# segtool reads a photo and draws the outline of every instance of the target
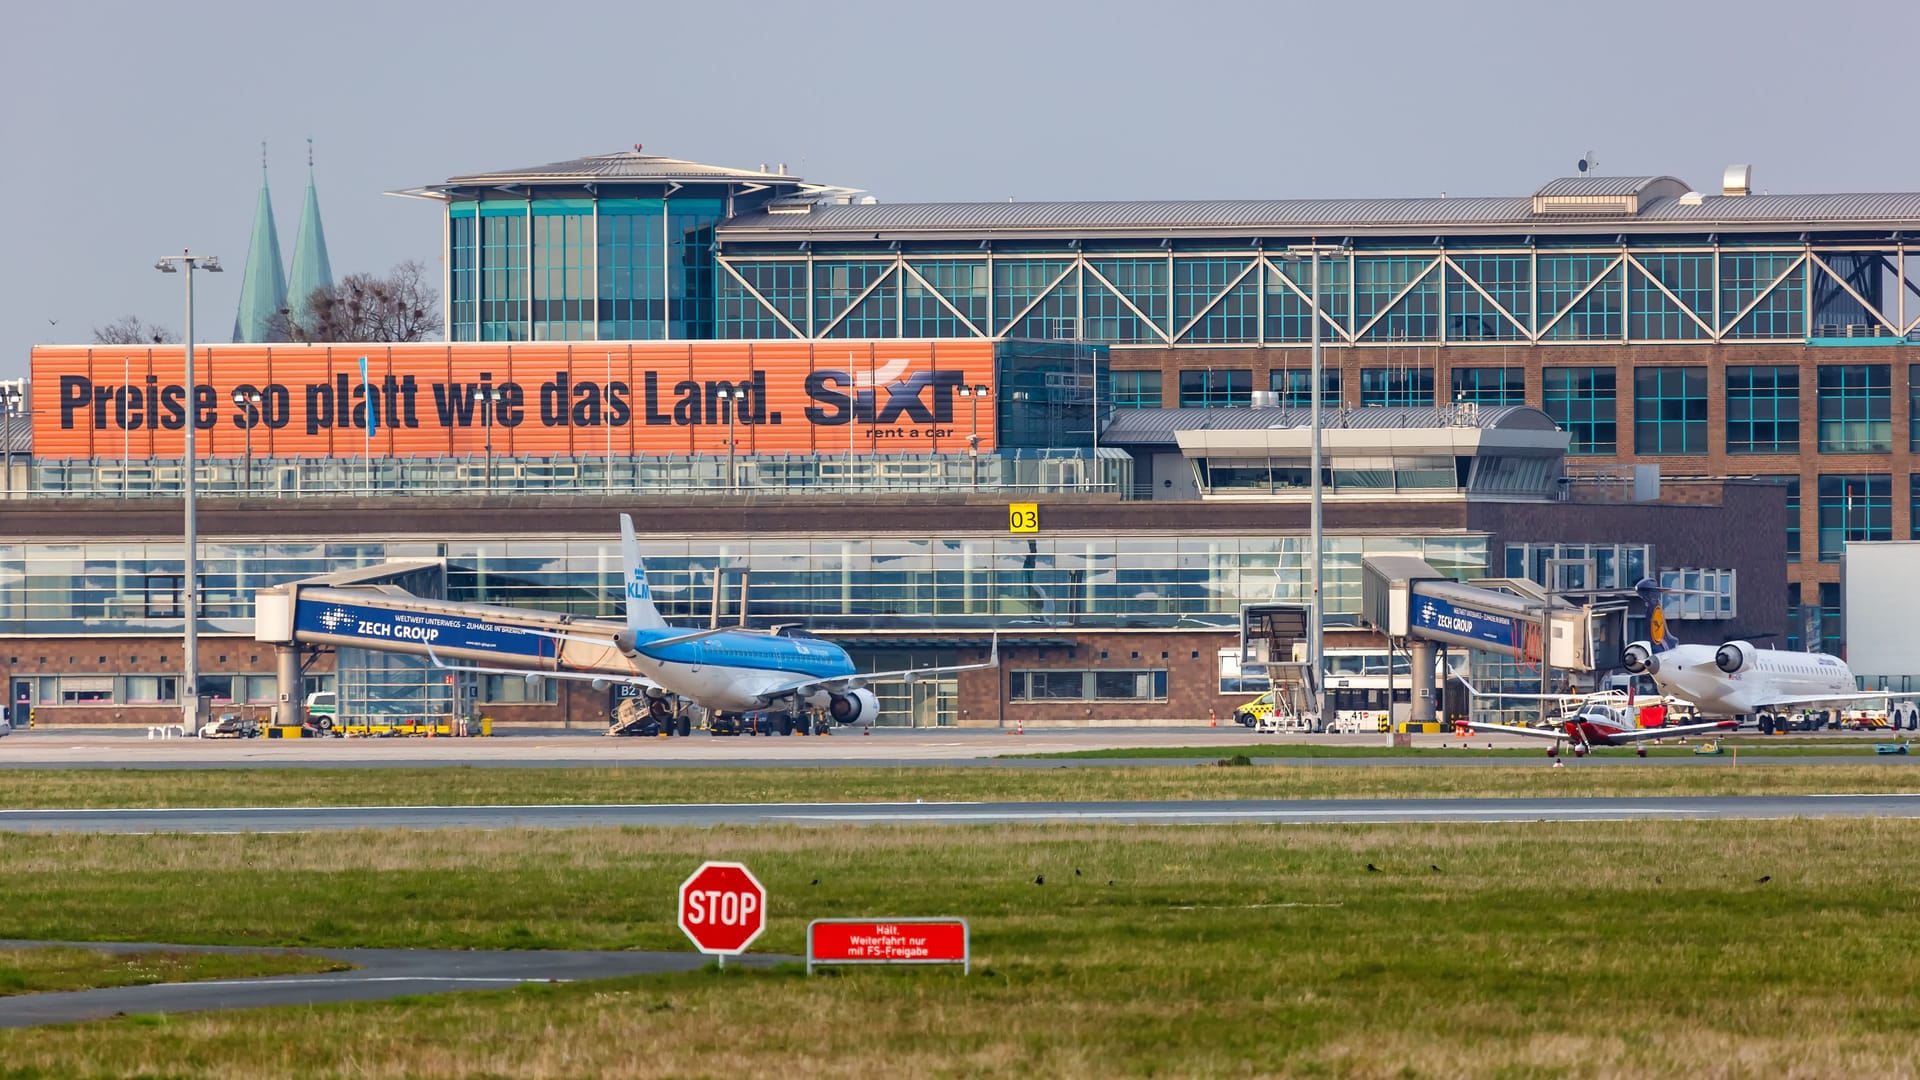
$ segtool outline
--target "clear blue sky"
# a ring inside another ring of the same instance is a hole
[[[812,179],[864,188],[886,201],[1524,194],[1596,150],[1603,173],[1670,173],[1710,191],[1728,162],[1751,162],[1758,188],[1776,191],[1916,190],[1920,179],[1909,66],[1920,6],[1900,0],[1544,3],[1007,2],[654,5],[586,0],[558,7],[515,3],[158,4],[118,1],[14,8],[0,42],[0,129],[12,254],[0,266],[0,378],[24,375],[31,344],[88,341],[92,327],[128,313],[180,330],[182,279],[153,271],[154,258],[186,248],[221,255],[229,270],[198,287],[197,336],[223,342],[231,329],[259,178],[259,143],[267,139],[282,246],[290,254],[305,177],[304,138],[316,139],[319,185],[335,276],[437,257],[441,233],[434,206],[381,194],[474,170],[535,164],[644,143],[649,152],[734,166],[779,162]]]

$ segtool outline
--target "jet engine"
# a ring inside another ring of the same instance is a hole
[[[871,723],[878,715],[878,698],[868,689],[856,689],[843,694],[833,694],[827,706],[828,715],[835,721],[843,725],[864,721]]]
[[[1729,675],[1753,669],[1757,659],[1755,647],[1746,641],[1732,641],[1721,645],[1715,654],[1715,666]]]
[[[1623,652],[1622,659],[1623,667],[1629,672],[1636,675],[1657,673],[1660,668],[1659,658],[1654,653],[1649,642],[1638,641],[1629,644]]]

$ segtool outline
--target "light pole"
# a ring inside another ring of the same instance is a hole
[[[217,256],[196,256],[184,251],[180,256],[163,256],[154,265],[163,273],[175,273],[185,268],[184,382],[187,396],[187,422],[183,425],[184,563],[183,569],[184,663],[180,693],[184,730],[190,735],[197,731],[198,668],[197,645],[198,595],[197,571],[196,470],[197,459],[195,434],[198,416],[193,338],[193,276],[195,270],[217,273],[222,271]]]
[[[484,481],[486,491],[491,492],[493,485],[491,434],[492,419],[498,403],[504,398],[502,389],[489,387],[481,391],[483,426],[485,433],[485,468]]]
[[[11,421],[24,396],[20,387],[10,384],[0,384],[0,497],[11,498],[11,468],[14,455],[11,446]]]
[[[258,420],[260,405],[263,399],[261,393],[236,390],[232,395],[233,402],[241,408],[245,423],[246,439],[243,494],[251,494],[251,433]]]
[[[969,443],[972,471],[971,488],[977,492],[978,486],[978,408],[981,399],[990,393],[990,387],[984,384],[970,385],[962,385],[957,389],[959,394],[970,399],[972,416]]]
[[[1324,548],[1323,537],[1322,412],[1323,368],[1321,342],[1320,258],[1322,254],[1341,250],[1331,245],[1321,245],[1311,241],[1305,245],[1292,245],[1287,249],[1290,256],[1309,258],[1312,265],[1309,321],[1311,329],[1310,406],[1311,443],[1310,454],[1310,544],[1312,549],[1310,583],[1312,614],[1308,629],[1310,662],[1315,686],[1319,686],[1324,674],[1323,651],[1324,610],[1323,605]]]
[[[727,402],[726,406],[729,426],[726,486],[726,490],[730,492],[734,489],[736,476],[735,469],[736,446],[735,441],[735,421],[740,405],[748,396],[745,388],[743,387],[722,388],[719,392],[720,399]]]

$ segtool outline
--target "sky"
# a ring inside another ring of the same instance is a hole
[[[0,38],[0,193],[11,210],[11,257],[0,262],[0,378],[24,377],[33,344],[90,342],[92,328],[128,314],[180,331],[183,278],[154,271],[156,257],[185,250],[221,256],[227,273],[196,277],[196,339],[229,340],[258,190],[263,139],[283,255],[290,258],[307,173],[305,139],[314,139],[318,187],[335,277],[439,258],[442,232],[436,206],[383,193],[481,170],[527,166],[643,145],[649,153],[732,166],[782,163],[809,179],[864,189],[886,202],[1081,199],[1185,199],[1527,194],[1593,151],[1602,174],[1670,174],[1712,192],[1728,163],[1751,163],[1756,189],[1775,192],[1920,190],[1920,157],[1908,69],[1920,8],[1909,0],[1551,3],[1315,3],[1184,0],[889,2],[666,4],[581,0],[557,6],[498,3],[108,3],[22,4]]]

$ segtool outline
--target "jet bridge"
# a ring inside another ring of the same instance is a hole
[[[324,647],[427,656],[490,667],[525,671],[532,676],[565,668],[592,671],[597,664],[624,669],[610,646],[560,637],[572,631],[608,640],[622,625],[524,609],[463,603],[417,595],[402,584],[429,591],[433,581],[444,582],[444,567],[438,562],[395,562],[351,569],[258,590],[255,599],[255,638],[275,646],[280,723],[296,723],[302,683],[300,656],[303,648]],[[458,715],[462,703],[472,701],[473,688],[455,681],[455,700],[446,705]]]
[[[1405,641],[1411,656],[1413,722],[1435,719],[1435,646],[1444,645],[1486,651],[1559,670],[1585,672],[1595,670],[1596,642],[1603,659],[1610,643],[1617,643],[1619,611],[1590,605],[1577,606],[1549,595],[1532,582],[1485,579],[1476,585],[1456,581],[1414,556],[1372,556],[1363,558],[1363,619],[1390,638]]]

